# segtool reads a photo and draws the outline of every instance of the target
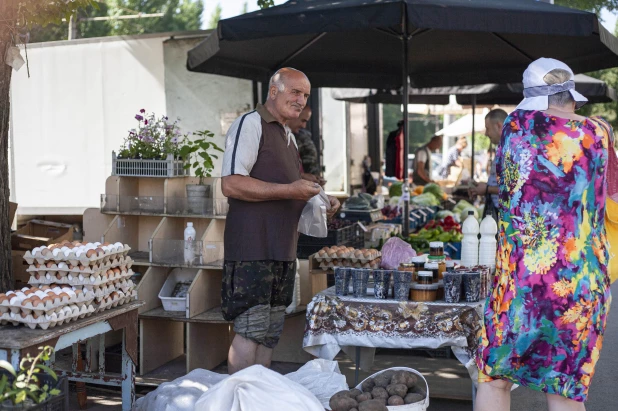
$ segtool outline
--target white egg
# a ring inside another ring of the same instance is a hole
[[[52,251],[52,255],[55,257],[59,256],[57,255],[62,251],[59,249],[55,249]]]
[[[73,250],[68,249],[64,251],[64,255],[65,257],[69,257],[71,255],[72,251]]]
[[[68,267],[66,263],[65,262],[61,262],[58,264],[58,268],[61,269],[68,269]]]

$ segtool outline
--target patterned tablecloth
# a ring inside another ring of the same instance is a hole
[[[478,372],[474,360],[482,323],[484,302],[449,304],[442,301],[426,303],[407,301],[383,300],[370,298],[336,297],[334,286],[315,295],[307,307],[306,316],[306,324],[303,345],[304,350],[315,356],[331,360],[342,350],[349,352],[349,347],[396,348],[436,348],[451,346],[456,357],[467,367],[472,379],[476,378]]]

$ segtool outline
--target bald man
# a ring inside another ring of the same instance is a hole
[[[303,72],[290,68],[283,68],[270,79],[267,102],[237,119],[227,133],[222,174],[222,193],[228,197],[229,207],[224,236],[224,266],[222,290],[222,312],[225,319],[234,322],[235,337],[228,355],[228,370],[230,374],[255,364],[270,367],[273,349],[277,344],[283,329],[285,307],[291,304],[296,270],[297,227],[302,211],[308,200],[320,192],[319,184],[302,179],[296,139],[285,123],[298,117],[306,105],[310,92],[310,82]],[[339,202],[330,196],[331,216],[339,208]]]

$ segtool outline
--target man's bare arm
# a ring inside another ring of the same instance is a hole
[[[426,174],[424,166],[425,166],[425,162],[421,162],[419,161],[416,168],[415,173],[419,175],[419,177],[428,183],[432,181],[431,180],[430,177]]]
[[[319,193],[319,186],[306,180],[298,180],[290,184],[278,184],[265,182],[248,176],[234,175],[222,177],[222,189],[224,196],[249,202],[255,202],[292,199],[306,201]]]

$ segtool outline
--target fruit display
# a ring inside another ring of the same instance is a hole
[[[35,286],[67,286],[93,294],[92,301],[95,313],[127,303],[137,298],[135,286],[131,278],[134,274],[131,268],[133,260],[127,255],[130,249],[128,245],[120,243],[90,243],[70,242],[66,241],[60,244],[38,247],[24,253],[24,258],[30,266],[27,270],[30,274],[29,284]]]
[[[429,243],[435,241],[446,243],[453,242],[461,242],[463,236],[461,230],[461,226],[452,216],[448,216],[441,220],[432,220],[428,222],[424,228],[404,239],[407,242],[419,253],[426,253],[429,249]]]
[[[388,411],[387,406],[392,407],[417,403],[425,400],[427,396],[426,382],[411,371],[393,369],[385,371],[366,379],[356,389],[341,391],[332,396],[329,402],[332,411],[350,411],[356,409],[359,411]]]
[[[314,258],[320,262],[320,267],[325,271],[335,267],[368,268],[378,268],[381,261],[381,253],[373,249],[355,249],[351,247],[341,246],[323,247],[316,253]]]

